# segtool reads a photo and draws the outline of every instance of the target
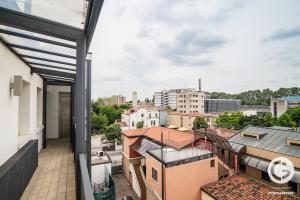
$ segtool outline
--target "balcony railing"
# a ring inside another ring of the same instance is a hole
[[[84,200],[94,200],[93,191],[91,185],[91,181],[88,172],[85,156],[82,154],[80,154],[79,157],[80,172],[81,186],[81,199]]]

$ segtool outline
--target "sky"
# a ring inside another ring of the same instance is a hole
[[[92,99],[120,94],[126,96],[130,101],[132,92],[137,91],[139,99],[152,98],[154,92],[164,89],[181,88],[198,88],[198,78],[202,78],[202,90],[211,92],[215,91],[233,93],[249,90],[269,88],[274,90],[283,87],[300,86],[300,0],[275,0],[271,1],[251,0],[236,1],[232,0],[225,1],[217,0],[149,0],[145,1],[129,0],[105,0],[94,35],[90,50],[93,54],[92,63]]]

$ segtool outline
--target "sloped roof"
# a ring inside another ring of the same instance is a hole
[[[257,148],[282,154],[300,158],[300,147],[290,146],[286,144],[286,138],[300,140],[300,133],[295,131],[279,129],[277,128],[271,128],[251,126],[247,126],[236,134],[228,139],[229,142],[240,144]],[[246,137],[240,135],[244,132],[250,132],[254,133],[265,134],[261,139]]]
[[[163,127],[151,127],[149,128],[126,130],[122,132],[124,136],[131,137],[136,137],[143,136],[149,138],[158,142],[161,142],[161,133],[163,133],[163,143],[174,148],[179,149],[183,148],[192,143],[193,143],[194,139],[194,135],[188,132],[183,132],[176,130]]]
[[[284,194],[279,194],[279,190],[275,188],[262,183],[255,180],[246,176],[235,175],[237,176],[232,176],[224,179],[217,182],[206,185],[200,189],[205,192],[215,199],[218,200],[256,200],[260,199],[285,200],[295,200],[299,198]]]
[[[150,140],[146,138],[142,138],[138,140],[133,143],[130,147],[141,155],[144,156],[147,151],[160,148],[161,146]]]

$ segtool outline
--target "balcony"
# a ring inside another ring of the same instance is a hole
[[[21,198],[22,200],[41,199],[69,199],[67,200],[75,199],[76,195],[75,186],[75,174],[74,155],[69,147],[70,141],[67,139],[54,139],[52,140],[48,140],[48,144],[47,148],[42,150],[38,158],[38,166],[34,173]]]

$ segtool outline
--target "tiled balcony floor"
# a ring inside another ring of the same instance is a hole
[[[70,144],[69,140],[65,139],[58,140],[47,140],[47,148],[42,150],[39,155],[38,162],[38,166],[26,189],[23,194],[21,200],[41,200],[39,199],[47,200],[51,199],[68,200],[75,199],[75,168],[73,160],[73,154],[69,146]]]

